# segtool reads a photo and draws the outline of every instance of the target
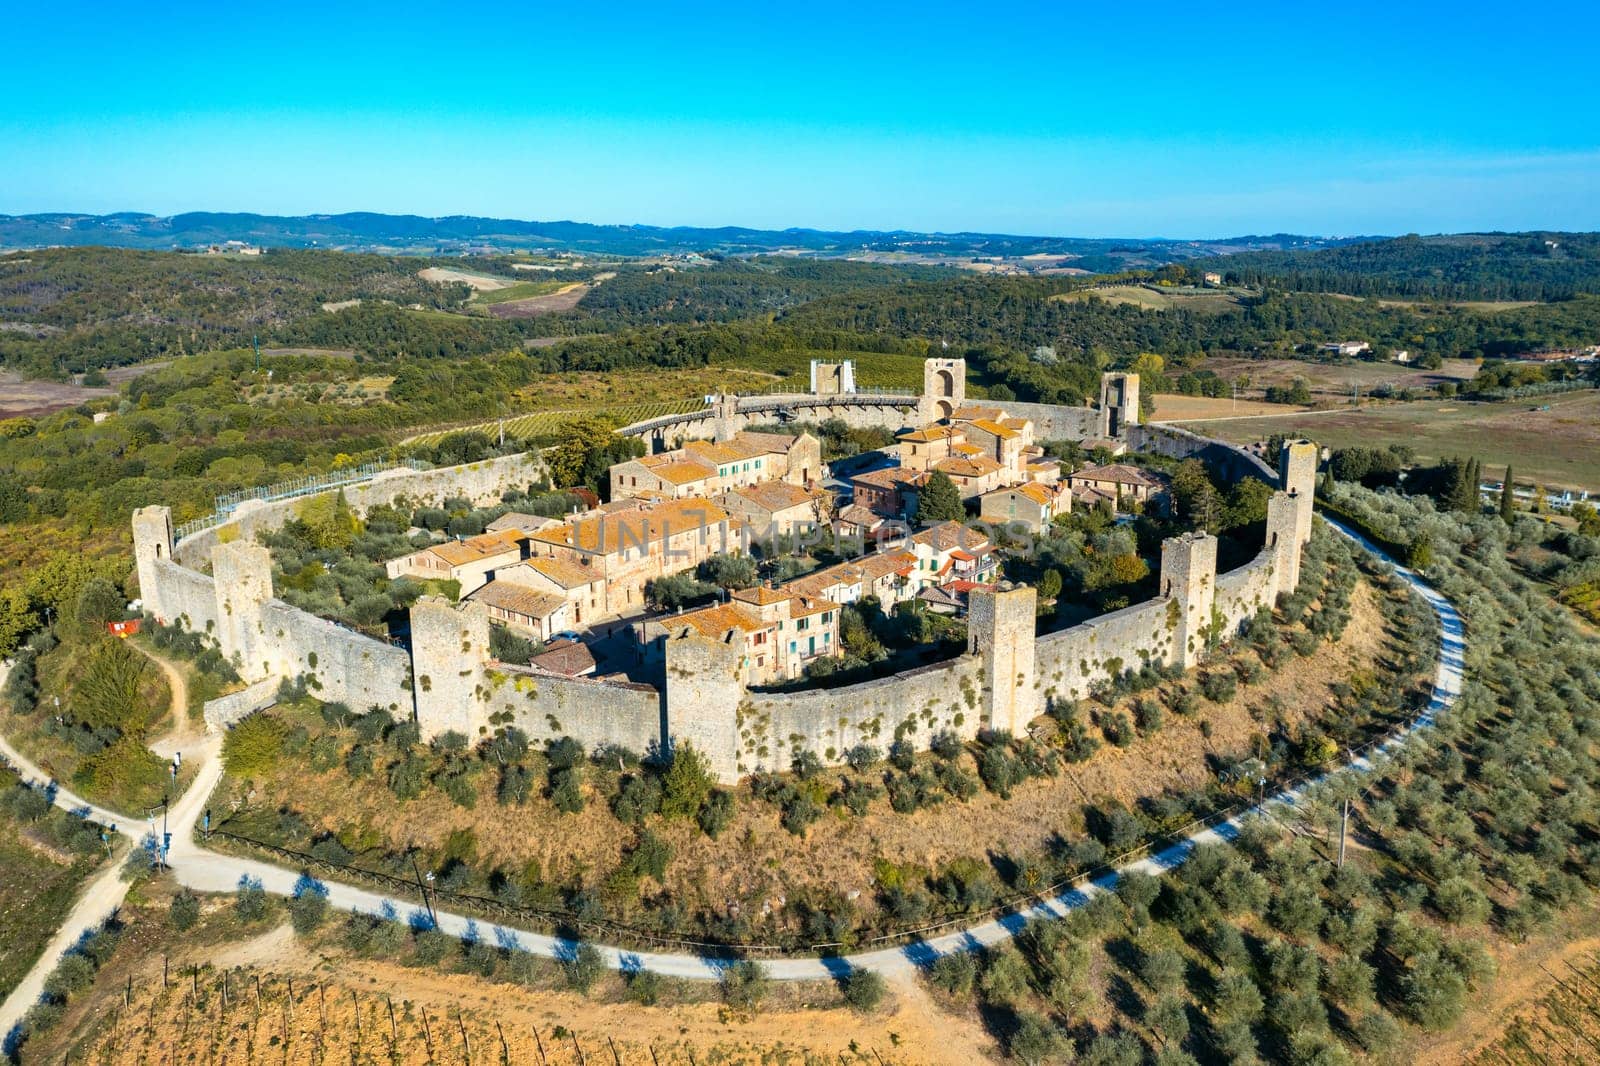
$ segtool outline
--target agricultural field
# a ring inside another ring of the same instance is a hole
[[[1155,407],[1151,417],[1151,421],[1170,422],[1232,418],[1247,418],[1253,416],[1280,416],[1307,411],[1311,409],[1293,405],[1268,403],[1264,401],[1245,398],[1191,396],[1180,394],[1158,394],[1155,398]]]
[[[1479,366],[1476,360],[1448,359],[1439,370],[1429,371],[1387,362],[1328,362],[1285,358],[1277,359],[1252,359],[1232,357],[1211,357],[1188,369],[1213,372],[1227,382],[1248,378],[1249,386],[1241,391],[1248,395],[1257,395],[1269,385],[1288,385],[1298,378],[1306,380],[1312,392],[1326,392],[1349,396],[1353,387],[1359,387],[1364,393],[1384,383],[1396,388],[1430,388],[1445,382],[1461,382],[1472,379]]]
[[[1298,417],[1267,417],[1196,423],[1195,430],[1241,444],[1276,434],[1304,435],[1328,447],[1408,445],[1424,460],[1471,455],[1479,458],[1490,475],[1498,475],[1506,464],[1514,465],[1519,482],[1538,481],[1548,488],[1600,490],[1600,392],[1586,391],[1530,400],[1496,403],[1441,401],[1366,406],[1359,409],[1308,413]]]
[[[1235,309],[1241,304],[1237,293],[1223,290],[1176,288],[1129,284],[1079,290],[1053,295],[1048,299],[1058,302],[1084,302],[1092,299],[1116,306],[1131,306],[1144,310],[1162,311],[1174,309],[1181,309],[1205,312],[1221,312]]]
[[[529,318],[539,315],[573,310],[592,287],[590,283],[549,281],[545,282],[519,283],[502,293],[520,292],[526,295],[513,296],[495,292],[491,297],[475,300],[473,306],[487,306],[491,314],[501,318]]]

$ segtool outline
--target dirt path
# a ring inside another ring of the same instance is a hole
[[[856,969],[871,969],[891,978],[911,978],[937,956],[1005,943],[1032,921],[1062,917],[1098,895],[1113,890],[1121,878],[1135,871],[1158,876],[1182,864],[1197,846],[1225,842],[1236,837],[1246,816],[1296,807],[1309,785],[1289,789],[1226,821],[1194,833],[1155,852],[1021,910],[907,945],[896,945],[841,958],[779,957],[765,962],[771,978],[786,981],[828,981]],[[196,779],[171,812],[172,864],[178,882],[202,892],[233,892],[243,875],[259,879],[267,892],[291,896],[300,875],[292,869],[208,851],[195,840],[194,829],[205,803],[221,779],[220,737],[211,737],[198,754]],[[1452,604],[1409,569],[1396,565],[1395,573],[1412,587],[1437,614],[1441,630],[1439,665],[1429,706],[1402,731],[1341,769],[1369,773],[1382,758],[1428,727],[1459,698],[1464,675],[1464,632],[1462,620]],[[596,945],[609,968],[644,968],[666,977],[718,980],[727,962],[695,955],[625,951],[611,946]],[[565,957],[576,947],[571,941],[508,927],[485,926],[467,916],[438,911],[437,928],[453,936],[465,937],[470,931],[545,956]],[[336,910],[375,913],[396,903],[384,895],[338,882],[328,882],[329,905]],[[1392,563],[1376,546],[1348,529],[1329,523],[1370,552]],[[16,994],[5,1005],[11,1011]]]
[[[205,723],[191,719],[188,712],[189,700],[187,680],[183,671],[175,663],[134,642],[133,647],[157,665],[164,673],[171,693],[170,712],[171,723],[167,733],[149,743],[150,750],[169,761],[177,752],[198,750],[206,740]]]

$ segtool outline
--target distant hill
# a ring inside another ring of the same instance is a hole
[[[735,254],[789,250],[814,254],[899,253],[911,256],[991,256],[1066,255],[1086,257],[1085,269],[1101,272],[1256,250],[1317,249],[1366,238],[1323,238],[1278,234],[1207,241],[1076,238],[973,233],[922,233],[902,231],[837,232],[808,229],[763,230],[729,226],[713,228],[591,224],[567,221],[527,221],[466,216],[435,218],[362,212],[288,217],[241,213],[193,212],[165,217],[137,213],[0,215],[0,250],[93,245],[152,250],[189,249],[238,241],[257,246],[437,255],[443,254],[566,251],[632,256],[712,251]]]
[[[1600,233],[1527,232],[1408,236],[1314,250],[1246,251],[1210,262],[1188,264],[1193,269],[1215,269],[1242,284],[1255,286],[1269,281],[1290,290],[1437,300],[1483,301],[1567,299],[1580,293],[1600,294]]]

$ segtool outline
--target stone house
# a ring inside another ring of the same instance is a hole
[[[1073,495],[1068,485],[1030,482],[1021,485],[999,489],[985,494],[980,500],[980,516],[983,521],[999,526],[1019,523],[1032,532],[1038,532],[1048,527],[1057,516],[1071,513]]]
[[[1131,464],[1108,464],[1100,466],[1090,466],[1069,475],[1068,484],[1075,496],[1080,494],[1083,489],[1114,498],[1118,510],[1130,510],[1133,503],[1137,503],[1143,509],[1166,498],[1166,480]]]
[[[491,620],[522,632],[542,642],[549,640],[554,634],[572,628],[574,605],[565,595],[541,590],[510,580],[493,580],[467,597],[469,601],[484,604]]]
[[[891,518],[907,518],[916,510],[917,488],[926,479],[926,474],[900,465],[859,474],[851,479],[854,494],[853,503],[878,515]]]
[[[485,584],[495,569],[513,564],[524,558],[526,537],[520,530],[511,529],[487,533],[457,541],[448,541],[387,562],[385,567],[388,578],[412,577],[427,580],[457,580],[460,584],[460,593],[464,596]]]
[[[691,569],[714,554],[744,551],[747,546],[746,523],[712,501],[701,499],[680,499],[644,504],[628,510],[577,517],[530,536],[527,570],[566,586],[569,597],[578,590],[577,578],[589,577],[583,586],[591,604],[574,623],[591,624],[599,619],[637,613],[645,607],[645,587],[653,579]]]
[[[746,522],[754,540],[765,540],[775,536],[787,536],[800,531],[819,528],[825,523],[832,499],[827,491],[776,480],[737,488],[717,497],[717,504]]]
[[[729,601],[692,611],[649,619],[641,625],[641,639],[645,642],[647,658],[661,658],[667,641],[691,632],[738,650],[738,678],[745,685],[760,685],[800,677],[809,662],[838,653],[839,605],[826,600],[814,599],[785,590],[762,586],[734,592]]]
[[[655,494],[666,498],[713,497],[734,489],[769,481],[781,481],[804,486],[824,476],[820,441],[808,433],[790,435],[743,431],[724,441],[691,441],[680,448],[619,463],[609,469],[612,500]]]

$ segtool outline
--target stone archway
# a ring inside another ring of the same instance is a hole
[[[935,382],[937,387],[936,396],[950,397],[955,394],[955,380],[952,372],[946,369],[940,369],[936,375]],[[945,415],[949,414],[949,405],[941,405]]]
[[[938,400],[935,404],[934,409],[939,420],[951,418],[954,408],[953,404],[947,400]]]

